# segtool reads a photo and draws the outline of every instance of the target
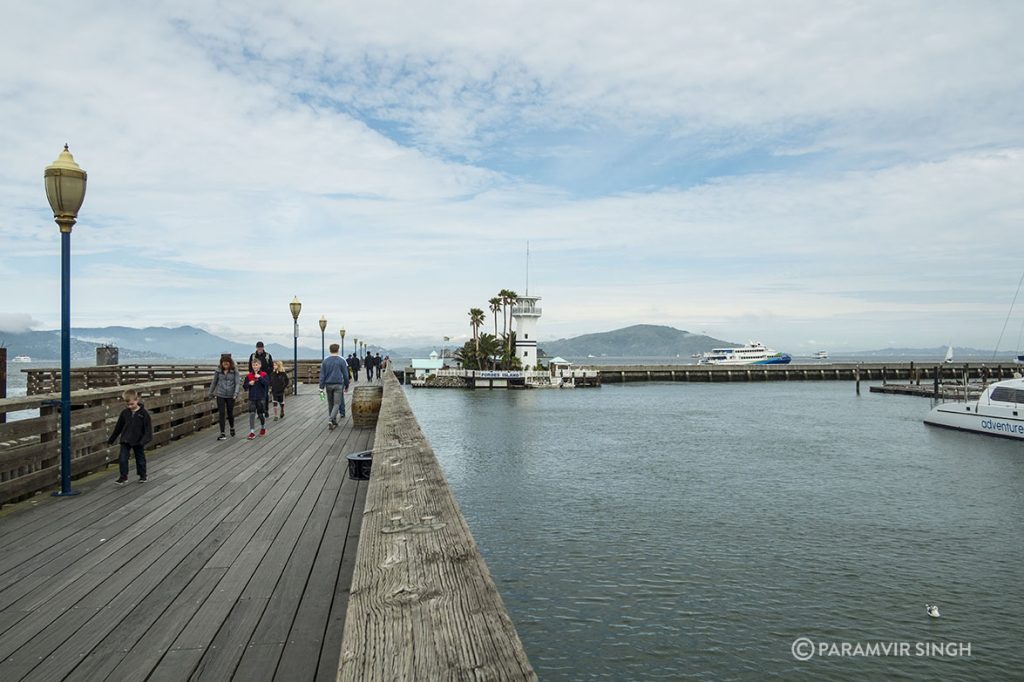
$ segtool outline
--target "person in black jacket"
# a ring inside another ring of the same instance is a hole
[[[349,356],[348,363],[350,370],[350,374],[352,378],[352,381],[358,381],[358,375],[361,368],[361,363],[357,354],[353,354]]]
[[[250,367],[254,358],[260,361],[260,370],[264,372],[269,376],[272,371],[273,371],[274,361],[271,354],[265,351],[264,343],[261,340],[256,343],[256,351],[250,355],[249,362]]]
[[[138,392],[129,388],[121,394],[127,406],[120,414],[114,429],[107,442],[111,446],[120,435],[119,470],[119,478],[115,481],[119,486],[127,481],[129,452],[133,451],[140,483],[147,482],[147,465],[144,448],[153,438],[151,416],[139,400]]]
[[[290,380],[282,361],[275,361],[274,364],[273,372],[270,376],[270,383],[273,400],[274,420],[283,419],[284,415],[284,397]]]

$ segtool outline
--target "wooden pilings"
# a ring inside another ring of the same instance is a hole
[[[919,384],[922,378],[953,376],[960,378],[966,373],[971,378],[1003,379],[1012,377],[1016,366],[990,366],[963,364],[922,367],[913,362],[901,363],[886,363],[845,363],[802,365],[723,366],[719,365],[611,366],[595,367],[603,383],[620,383],[650,381],[713,382],[848,380],[856,382],[881,380],[883,384],[903,380]]]

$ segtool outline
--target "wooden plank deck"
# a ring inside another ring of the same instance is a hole
[[[218,442],[216,426],[149,453],[149,483],[137,483],[132,462],[129,483],[116,487],[117,467],[73,483],[80,496],[62,499],[42,495],[0,513],[0,680],[316,680],[335,680],[367,485],[348,478],[345,454],[373,448],[374,429],[352,429],[350,408],[342,427],[330,432],[326,427],[326,409],[313,387],[303,386],[301,395],[287,397],[285,420],[268,422],[268,435],[247,442],[248,415],[237,420],[237,437]]]

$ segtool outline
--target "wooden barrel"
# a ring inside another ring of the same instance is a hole
[[[353,425],[357,428],[375,428],[381,407],[383,392],[383,386],[362,386],[354,389],[351,406]]]

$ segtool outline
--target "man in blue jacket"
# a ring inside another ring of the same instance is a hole
[[[343,420],[345,416],[345,408],[344,395],[349,386],[349,369],[345,360],[338,355],[339,345],[335,343],[329,346],[330,355],[323,360],[320,370],[319,379],[319,387],[322,392],[326,392],[328,404],[328,428],[332,430],[338,425],[338,414]]]

